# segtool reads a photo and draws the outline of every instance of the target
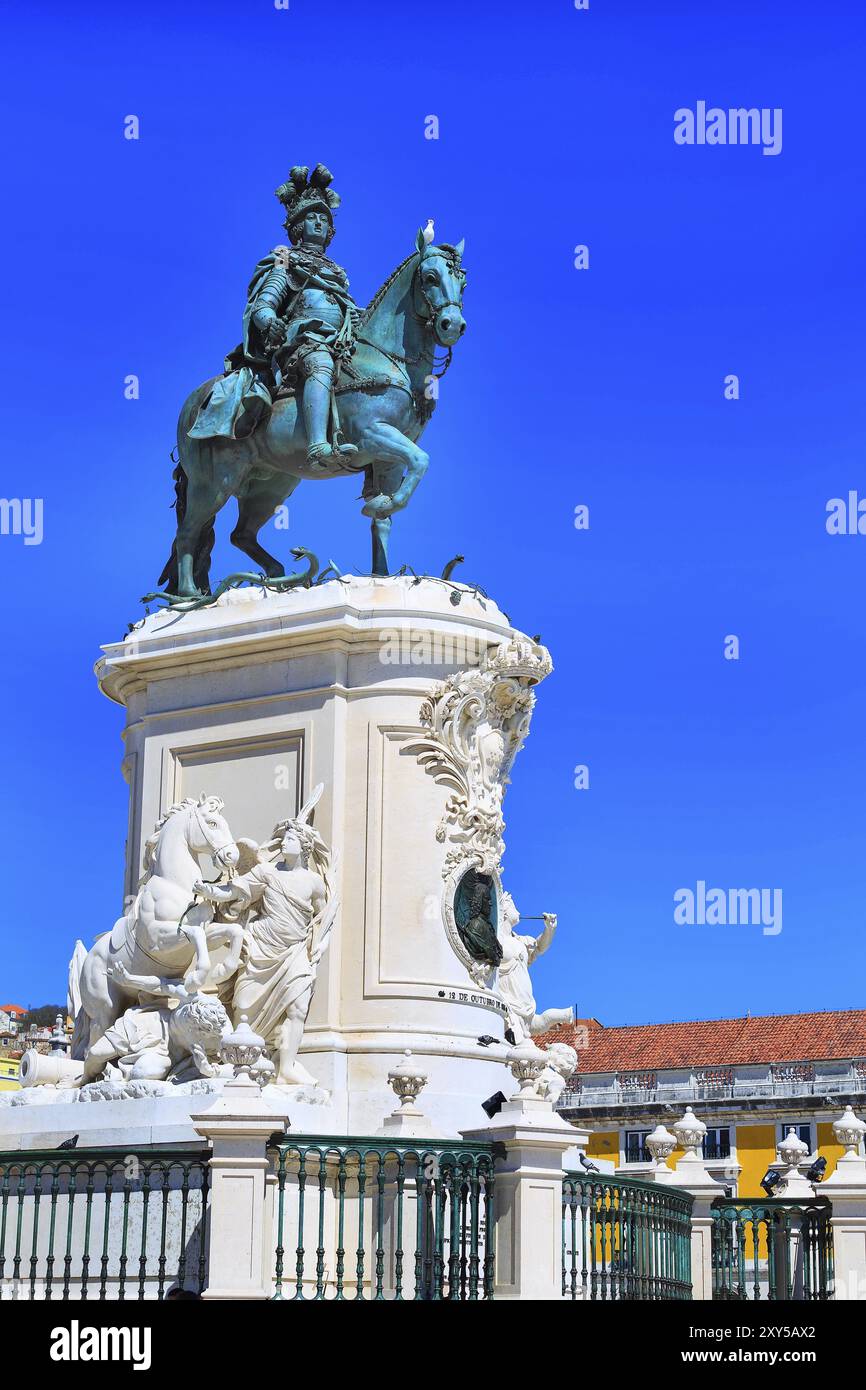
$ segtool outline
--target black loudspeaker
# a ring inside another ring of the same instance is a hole
[[[501,1111],[502,1107],[506,1101],[506,1097],[500,1090],[482,1103],[482,1108],[490,1120]]]

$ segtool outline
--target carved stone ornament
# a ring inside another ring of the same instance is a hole
[[[261,1061],[265,1048],[265,1040],[253,1032],[249,1025],[247,1016],[243,1015],[237,1028],[223,1036],[220,1052],[221,1060],[233,1066],[235,1078],[256,1073],[257,1079],[261,1078]]]
[[[849,1160],[857,1157],[860,1143],[866,1133],[866,1124],[854,1113],[851,1105],[846,1105],[844,1112],[834,1123],[832,1127],[837,1141],[845,1150],[844,1158]]]
[[[688,1106],[686,1111],[682,1118],[671,1127],[678,1143],[683,1148],[685,1157],[693,1159],[700,1159],[703,1142],[707,1132],[707,1125],[695,1115],[691,1106]]]
[[[796,1130],[793,1126],[788,1129],[787,1134],[777,1146],[777,1152],[782,1162],[789,1168],[796,1169],[809,1153],[808,1145],[799,1138]]]
[[[480,665],[454,673],[421,707],[421,724],[429,733],[409,748],[437,782],[451,790],[442,819],[436,830],[437,841],[451,843],[442,874],[447,875],[459,862],[475,860],[481,872],[493,873],[504,851],[502,803],[512,764],[527,734],[535,700],[533,687],[553,670],[549,654],[543,646],[514,638],[489,651]]]
[[[518,1047],[511,1050],[507,1056],[506,1063],[519,1086],[516,1096],[546,1098],[546,1091],[541,1082],[548,1064],[547,1054],[528,1040]]]
[[[666,1129],[660,1122],[656,1127],[645,1139],[645,1145],[651,1155],[656,1171],[662,1171],[667,1168],[667,1161],[673,1153],[677,1144],[677,1138]]]
[[[414,1060],[410,1050],[406,1050],[400,1063],[388,1073],[388,1083],[400,1102],[401,1110],[415,1114],[415,1101],[428,1080],[428,1076]]]
[[[450,792],[443,816],[435,831],[436,840],[449,846],[443,866],[443,916],[450,943],[477,984],[486,984],[491,976],[491,963],[474,959],[462,939],[455,918],[455,896],[462,877],[471,869],[491,877],[498,905],[501,894],[498,872],[504,849],[502,803],[513,763],[527,735],[535,701],[534,687],[552,671],[552,662],[546,647],[516,635],[489,649],[480,664],[452,674],[422,705],[420,719],[426,735],[407,747],[429,774]]]

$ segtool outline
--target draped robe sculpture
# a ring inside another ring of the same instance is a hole
[[[244,934],[240,965],[234,979],[222,992],[236,1025],[243,1016],[254,1031],[264,1038],[276,1064],[276,1084],[316,1086],[316,1080],[297,1058],[313,994],[319,961],[326,950],[339,903],[333,890],[331,856],[320,835],[309,825],[309,817],[324,788],[320,784],[297,817],[276,825],[271,840],[261,848],[252,841],[238,841],[243,858],[240,875],[227,887],[198,882],[195,892],[214,903],[233,908],[240,916]]]

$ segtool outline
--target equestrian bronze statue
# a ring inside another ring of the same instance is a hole
[[[209,569],[216,515],[231,495],[238,499],[238,519],[230,539],[274,581],[286,575],[282,563],[259,543],[259,531],[303,480],[320,481],[362,473],[363,514],[372,520],[372,574],[388,574],[388,544],[393,514],[407,505],[427,467],[428,457],[418,442],[435,408],[438,380],[450,362],[451,350],[464,331],[462,245],[433,244],[430,231],[419,231],[415,250],[400,264],[363,310],[353,303],[345,270],[326,255],[335,231],[334,212],[340,201],[328,170],[319,164],[308,177],[308,169],[296,166],[276,194],[286,212],[285,227],[290,245],[279,245],[256,266],[248,292],[241,343],[226,357],[224,373],[198,387],[184,403],[178,425],[176,483],[177,533],[172,553],[159,582],[167,585],[167,596],[186,603],[210,592]],[[441,370],[435,362],[437,348],[447,350]]]

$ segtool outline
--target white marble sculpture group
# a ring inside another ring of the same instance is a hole
[[[181,1083],[226,1072],[219,1055],[224,1036],[243,1019],[263,1038],[273,1061],[273,1080],[284,1086],[315,1086],[315,1080],[297,1058],[321,957],[326,950],[339,905],[328,848],[309,822],[324,788],[319,784],[297,817],[278,824],[265,845],[231,836],[219,798],[205,795],[173,805],[149,838],[139,890],[128,912],[86,953],[79,942],[70,967],[70,996],[76,1015],[71,1057],[81,1065],[73,1070],[69,1084],[83,1087],[104,1078],[124,1083],[155,1081]],[[204,881],[198,855],[208,853],[225,883]]]
[[[329,942],[339,906],[330,851],[309,820],[324,788],[318,786],[298,816],[277,825],[270,840],[261,846],[248,839],[233,840],[218,797],[204,796],[174,805],[157,825],[150,840],[138,894],[128,913],[87,952],[79,942],[70,965],[70,995],[76,1017],[69,1086],[83,1087],[102,1080],[124,1083],[169,1081],[178,1084],[231,1072],[219,1058],[223,1037],[244,1019],[265,1041],[277,1085],[315,1087],[317,1082],[297,1057],[315,986],[318,965]],[[517,933],[520,917],[509,894],[505,894],[498,936],[502,953],[495,980],[510,1038],[522,1055],[533,1036],[572,1017],[571,1009],[537,1012],[528,967],[552,942],[557,917],[546,913],[544,931],[537,937]],[[557,1094],[577,1063],[573,1048],[556,1043],[547,1051],[543,1085]],[[227,880],[223,883],[203,880],[197,856],[207,851]]]

